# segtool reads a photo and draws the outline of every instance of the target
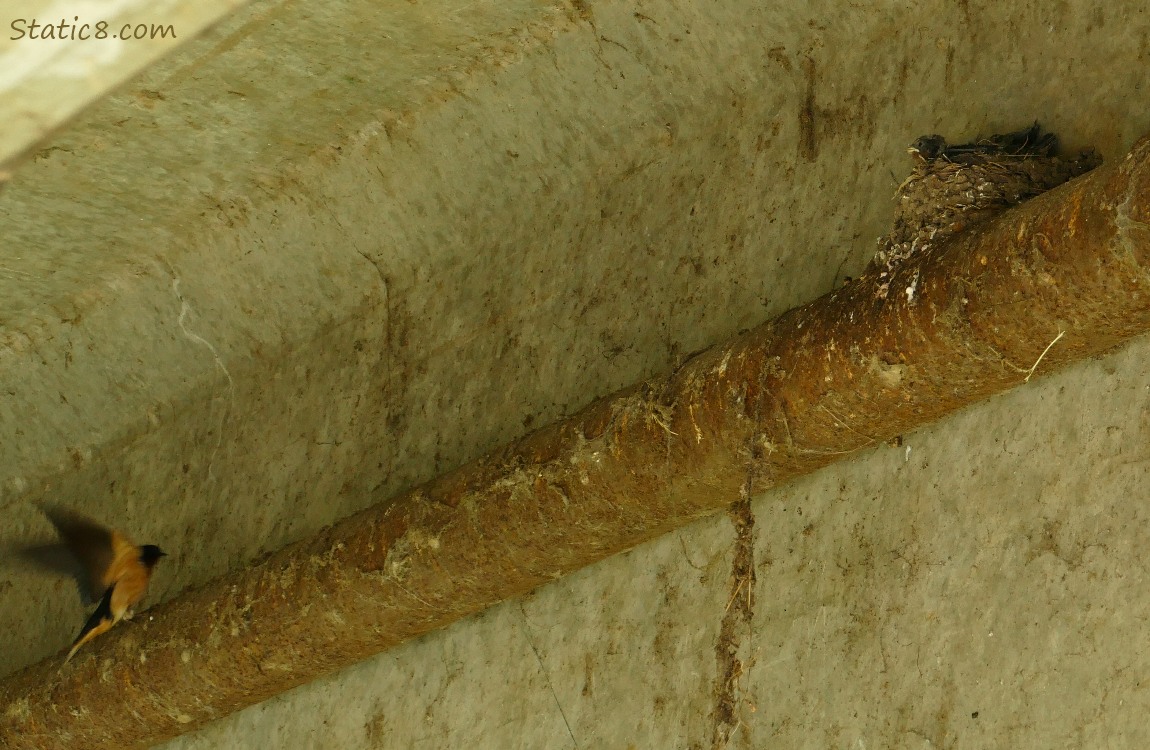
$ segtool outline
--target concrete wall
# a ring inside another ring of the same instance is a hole
[[[164,745],[170,750],[271,746],[299,748],[1027,748],[1136,748],[1150,744],[1150,697],[1144,688],[1150,662],[1141,646],[1149,619],[1150,515],[1144,496],[1150,464],[1150,342],[1143,340],[1103,360],[1080,365],[904,437],[904,445],[884,447],[755,500],[753,529],[740,539],[729,517],[709,518],[481,614]],[[733,552],[749,542],[756,581],[741,587],[733,571]],[[751,593],[753,616],[740,617],[730,602]],[[735,730],[722,721],[724,700],[734,708]]]
[[[258,2],[100,104],[21,171],[0,196],[0,232],[9,248],[0,264],[0,493],[3,539],[21,543],[48,536],[30,501],[67,501],[176,552],[156,581],[155,599],[167,598],[675,362],[690,352],[820,294],[865,264],[891,216],[889,198],[907,168],[904,144],[926,131],[966,136],[1041,121],[1075,146],[1092,143],[1113,158],[1150,127],[1145,97],[1150,20],[1141,6],[844,4],[441,2],[383,4],[350,0],[316,5]],[[191,747],[866,747],[1106,745],[1137,746],[1141,707],[1137,628],[1147,600],[1139,595],[1139,500],[1145,343],[1026,388],[756,502],[754,531],[738,537],[725,517],[704,522],[170,744]],[[84,615],[68,584],[16,569],[1,584],[0,665],[5,672],[55,652],[70,640]],[[754,585],[730,580],[738,549],[754,552]],[[751,592],[752,617],[728,603]]]

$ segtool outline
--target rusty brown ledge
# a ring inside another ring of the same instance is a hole
[[[676,371],[594,403],[576,415],[400,497],[386,500],[258,563],[152,609],[142,621],[103,637],[60,672],[60,657],[34,665],[0,682],[0,745],[7,748],[147,747],[475,612],[754,494],[900,434],[1064,364],[1106,351],[1150,326],[1150,139],[1144,138],[1128,156],[1012,210],[979,231],[914,259],[895,273],[894,290],[916,289],[880,300],[872,277],[859,280],[693,358]]]

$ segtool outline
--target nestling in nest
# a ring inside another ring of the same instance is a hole
[[[1053,133],[1045,134],[1036,123],[1027,129],[977,140],[973,143],[951,146],[941,135],[919,137],[907,150],[917,162],[912,172],[896,191],[897,206],[892,232],[879,240],[879,248],[866,273],[876,273],[882,281],[878,296],[886,299],[890,278],[895,268],[927,248],[998,215],[1004,210],[1099,166],[1101,159],[1092,150],[1068,159],[1057,157],[1058,139]]]

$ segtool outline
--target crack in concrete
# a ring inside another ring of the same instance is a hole
[[[741,718],[740,704],[746,700],[740,696],[739,682],[750,666],[750,659],[745,663],[740,657],[746,650],[746,638],[750,635],[753,617],[755,575],[754,560],[754,516],[752,512],[749,495],[751,480],[749,475],[741,499],[730,507],[728,513],[735,530],[734,550],[731,579],[731,593],[724,611],[715,650],[717,670],[714,688],[715,705],[712,714],[713,725],[712,750],[722,750],[728,746],[736,732],[745,727],[748,742],[750,728]]]
[[[384,330],[384,347],[386,359],[384,379],[385,407],[386,411],[384,415],[385,424],[391,425],[394,411],[395,393],[393,383],[394,360],[393,343],[393,330],[396,324],[393,315],[391,294],[392,282],[377,259],[357,247],[356,252],[372,265],[383,289],[383,297],[385,321]],[[386,459],[388,463],[387,470],[388,476],[392,474],[392,452],[388,450]]]
[[[574,748],[579,750],[579,744],[575,737],[550,678],[549,674],[543,662],[540,654],[531,635],[529,622],[521,600],[518,605],[523,620],[525,637],[535,657],[545,681],[566,728]]]
[[[357,249],[356,252],[371,264],[379,278],[382,285],[386,293],[388,289],[388,281],[378,261],[365,252]]]
[[[212,464],[219,449],[222,445],[224,429],[235,398],[235,382],[218,351],[214,345],[203,337],[188,328],[186,322],[188,315],[192,312],[192,308],[180,290],[181,279],[172,265],[164,261],[167,266],[171,276],[173,293],[180,304],[180,308],[177,318],[177,325],[185,338],[207,349],[212,355],[215,365],[224,375],[228,382],[228,402],[221,417],[217,442],[208,458],[207,474],[209,481],[213,479]]]
[[[180,303],[180,310],[177,320],[177,325],[186,338],[207,348],[212,355],[215,363],[228,380],[230,389],[234,387],[234,381],[222,359],[214,345],[198,334],[188,329],[185,322],[188,315],[192,310],[190,305],[180,291],[181,278],[173,277],[172,284],[173,292]]]

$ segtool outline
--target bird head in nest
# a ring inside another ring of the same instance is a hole
[[[936,134],[923,136],[918,138],[907,148],[907,152],[913,157],[920,161],[932,161],[938,158],[943,154],[947,147],[947,142],[944,137]]]

